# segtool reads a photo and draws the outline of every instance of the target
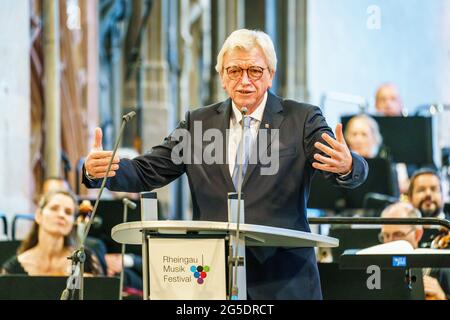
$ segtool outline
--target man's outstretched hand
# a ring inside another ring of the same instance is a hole
[[[104,178],[106,173],[108,164],[112,156],[112,151],[103,151],[102,142],[102,132],[101,128],[97,127],[94,133],[94,143],[84,163],[86,171],[89,177],[99,179]],[[109,172],[108,177],[112,177],[116,175],[115,171],[119,169],[119,158],[116,154],[111,166],[111,171]]]
[[[342,124],[338,124],[335,131],[336,133],[336,139],[333,138],[326,133],[322,134],[322,138],[330,145],[328,146],[322,143],[318,142],[314,144],[315,147],[326,154],[328,156],[324,156],[318,153],[314,154],[314,159],[318,162],[315,162],[311,165],[316,169],[334,173],[342,175],[345,175],[351,172],[352,168],[352,157],[349,149],[345,141],[342,129]]]

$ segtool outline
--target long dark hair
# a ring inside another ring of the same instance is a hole
[[[55,189],[48,192],[42,196],[39,202],[39,206],[38,211],[42,212],[42,211],[49,202],[55,195],[60,194],[65,195],[69,197],[73,200],[75,209],[74,214],[76,215],[78,208],[76,195],[69,191],[64,189]],[[32,227],[28,234],[21,243],[17,251],[17,254],[20,254],[36,246],[38,242],[39,225],[35,220]],[[76,228],[73,228],[69,234],[64,237],[64,248],[67,248],[73,246],[75,242],[75,236]]]

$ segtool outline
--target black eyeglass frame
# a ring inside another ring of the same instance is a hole
[[[242,68],[238,66],[231,66],[226,68],[225,69],[226,73],[228,77],[232,80],[238,80],[242,78],[244,71],[248,72],[247,73],[248,78],[254,81],[261,79],[263,75],[265,70],[269,70],[269,68],[265,68],[258,66],[251,66],[247,68]],[[235,71],[239,71],[238,76],[231,76],[230,73],[230,69],[231,69],[233,68],[238,69]],[[251,73],[251,69],[256,69],[261,74],[258,76],[252,76]]]

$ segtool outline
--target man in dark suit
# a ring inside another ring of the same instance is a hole
[[[236,178],[239,166],[235,165],[242,133],[240,120],[244,119],[244,135],[256,149],[249,151],[243,148],[243,177],[242,190],[245,195],[245,222],[310,232],[306,214],[306,206],[311,178],[316,169],[321,170],[329,180],[344,187],[355,187],[363,183],[367,175],[367,163],[359,156],[350,152],[344,140],[341,125],[336,127],[336,140],[318,107],[280,98],[268,92],[276,70],[276,55],[272,41],[264,32],[244,30],[234,31],[225,42],[219,54],[216,69],[220,75],[223,86],[230,98],[225,101],[188,112],[184,121],[180,122],[178,129],[188,133],[191,138],[188,146],[203,153],[211,144],[198,137],[209,129],[217,130],[228,137],[222,148],[216,140],[213,144],[226,161],[210,164],[183,154],[183,161],[171,154],[183,141],[175,131],[160,145],[153,148],[151,152],[131,160],[114,159],[107,187],[112,190],[124,190],[132,192],[148,191],[166,185],[186,172],[190,184],[195,220],[227,221],[227,192],[237,192]],[[256,299],[321,299],[319,276],[313,248],[248,248],[246,253],[248,298]],[[89,187],[100,187],[100,178],[104,177],[111,152],[101,150],[101,130],[97,127],[94,147],[86,159],[84,183]],[[249,161],[249,154],[255,155],[269,148],[277,156],[272,162],[277,172],[267,173],[267,164],[257,157],[257,161]],[[267,130],[270,137],[267,145],[258,140],[263,130]],[[243,107],[248,110],[244,118]],[[200,123],[202,130],[197,130]]]

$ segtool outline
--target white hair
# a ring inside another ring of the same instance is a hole
[[[412,205],[412,204],[408,202],[404,202],[400,201],[392,204],[387,207],[382,211],[381,216],[382,217],[390,217],[394,216],[398,217],[402,212],[406,217],[407,218],[421,218],[422,216],[421,212]]]
[[[361,120],[366,122],[371,132],[375,142],[375,144],[373,147],[372,152],[373,156],[377,155],[381,146],[383,142],[383,139],[380,132],[379,126],[375,119],[365,114],[360,114],[351,118],[348,123],[345,130],[344,135],[345,139],[348,140],[349,131],[352,124],[353,123],[358,120]]]
[[[217,63],[215,67],[216,71],[221,74],[223,71],[223,58],[226,53],[234,49],[240,49],[248,51],[256,47],[260,48],[265,56],[268,66],[270,72],[273,73],[276,71],[277,61],[276,53],[275,51],[273,42],[267,34],[261,31],[255,30],[241,29],[235,31],[231,33],[224,43],[218,55],[217,59]]]

